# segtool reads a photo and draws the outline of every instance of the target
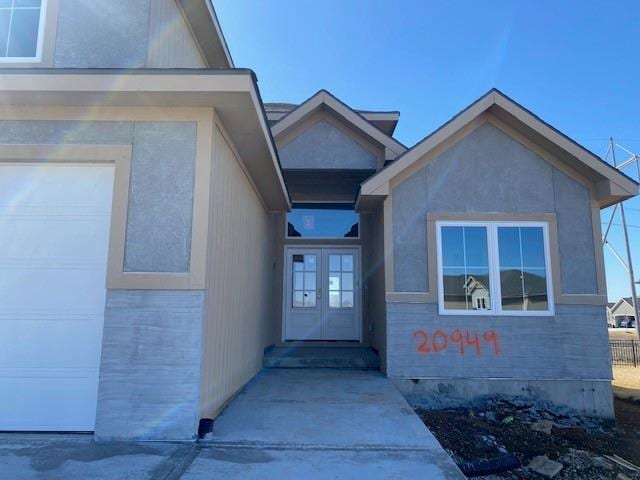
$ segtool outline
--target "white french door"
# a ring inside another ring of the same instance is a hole
[[[285,251],[285,277],[284,340],[359,340],[361,319],[360,290],[360,259],[358,248],[348,247],[299,248],[287,247]]]

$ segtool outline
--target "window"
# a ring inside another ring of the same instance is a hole
[[[438,222],[439,294],[440,314],[549,315],[553,313],[553,305],[548,252],[548,236],[546,222]]]
[[[10,62],[39,61],[41,56],[42,42],[42,33],[44,21],[44,13],[46,6],[46,0],[0,0],[0,62]]]
[[[337,204],[297,204],[287,216],[287,238],[359,238],[359,218],[352,205],[348,204],[343,205]]]

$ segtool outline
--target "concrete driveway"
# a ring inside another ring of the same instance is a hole
[[[91,435],[0,434],[0,478],[15,480],[65,480],[69,479],[130,480],[279,479],[297,478],[314,479],[383,479],[426,478],[434,480],[464,478],[453,462],[391,383],[378,372],[335,370],[297,370],[276,369],[263,371],[252,380],[215,421],[213,433],[199,443],[94,443]]]

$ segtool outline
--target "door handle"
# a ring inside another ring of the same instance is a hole
[[[320,300],[321,298],[321,288],[318,288],[317,291],[317,299]]]

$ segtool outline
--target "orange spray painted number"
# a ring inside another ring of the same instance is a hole
[[[484,341],[483,345],[489,348],[488,352],[492,352],[495,355],[500,355],[501,351],[497,332],[493,330],[489,330],[484,332],[471,332],[467,330],[463,332],[460,328],[448,333],[438,328],[431,336],[426,330],[416,330],[413,335],[418,341],[417,350],[420,354],[438,353],[444,351],[448,348],[455,348],[461,356],[465,356],[468,347],[478,356],[482,355],[481,339]]]

